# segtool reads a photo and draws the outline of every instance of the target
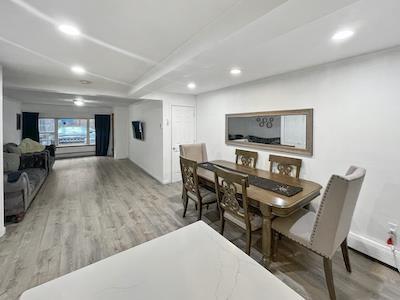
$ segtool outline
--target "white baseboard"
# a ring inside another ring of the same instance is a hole
[[[393,254],[390,247],[360,235],[350,232],[348,236],[348,246],[367,255],[387,264],[391,266],[396,267]],[[399,250],[396,250],[398,256],[400,255]]]
[[[4,226],[0,226],[0,237],[1,237],[5,234],[6,230]]]

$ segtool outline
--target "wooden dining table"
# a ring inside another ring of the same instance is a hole
[[[247,167],[232,162],[221,160],[216,160],[209,163],[234,171],[272,180],[283,184],[301,187],[302,191],[290,197],[252,185],[247,189],[247,195],[250,201],[250,205],[260,208],[263,219],[262,228],[262,246],[263,262],[266,267],[271,260],[272,226],[272,221],[274,217],[287,217],[310,202],[319,195],[322,187],[320,184],[310,181],[281,175],[264,170]],[[200,181],[204,184],[214,187],[214,173],[200,165],[196,171]]]

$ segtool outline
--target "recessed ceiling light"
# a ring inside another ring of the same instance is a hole
[[[82,106],[86,103],[84,101],[81,97],[77,97],[77,98],[73,100],[73,103],[77,106]]]
[[[354,31],[350,30],[342,30],[337,32],[332,36],[331,40],[339,41],[347,39],[353,36],[354,35]]]
[[[190,89],[195,89],[196,88],[196,84],[193,82],[190,83],[186,86]]]
[[[73,26],[65,24],[62,24],[58,26],[58,29],[62,32],[68,35],[73,36],[79,36],[81,33],[79,29]]]
[[[86,71],[83,67],[76,65],[77,66],[72,66],[71,69],[71,71],[79,75],[85,74],[86,72]]]
[[[78,81],[82,84],[88,85],[86,84],[91,84],[92,82],[88,80],[82,80]]]
[[[240,75],[242,73],[241,69],[237,68],[233,68],[230,70],[230,74],[233,75]]]

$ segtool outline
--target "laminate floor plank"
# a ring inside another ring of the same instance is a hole
[[[58,160],[52,172],[28,211],[25,218],[21,223],[8,225],[6,235],[0,239],[0,300],[15,300],[25,290],[170,232],[196,221],[198,216],[193,203],[189,203],[186,219],[182,217],[181,183],[162,185],[128,160],[116,160],[109,158],[88,157],[81,158]],[[350,260],[354,272],[347,274],[340,250],[333,258],[333,270],[337,299],[400,299],[400,275],[395,271],[350,249]],[[307,299],[329,299],[325,282],[322,258],[283,238],[279,243],[277,258],[271,265],[271,271],[279,278]],[[227,222],[225,236],[241,249],[245,248],[245,234]],[[219,230],[219,215],[214,204],[208,209],[204,208],[203,220],[214,229]],[[256,232],[251,256],[261,263],[261,244],[259,240],[260,234]]]

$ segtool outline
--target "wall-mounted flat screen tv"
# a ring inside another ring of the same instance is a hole
[[[132,121],[133,136],[135,139],[144,140],[144,130],[143,122],[139,121]]]

